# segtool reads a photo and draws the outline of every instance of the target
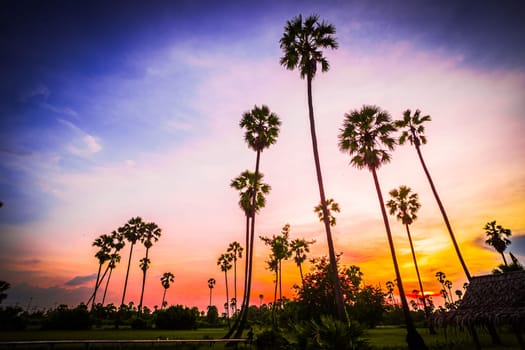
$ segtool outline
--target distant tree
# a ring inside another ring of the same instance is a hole
[[[501,225],[497,225],[495,220],[487,223],[484,227],[485,232],[487,237],[485,243],[494,248],[497,252],[501,254],[505,266],[508,266],[508,264],[504,254],[504,252],[511,242],[507,237],[511,237],[511,230],[503,228]]]
[[[216,283],[216,280],[213,278],[209,278],[208,281],[208,287],[210,290],[210,294],[209,307],[213,306],[212,305],[212,291]]]
[[[332,279],[334,286],[339,320],[346,322],[346,315],[344,309],[343,296],[339,284],[336,257],[328,214],[320,161],[317,143],[312,94],[312,82],[317,72],[318,64],[323,72],[327,72],[329,68],[329,62],[323,54],[322,49],[338,49],[338,44],[334,35],[336,31],[333,25],[320,20],[316,14],[304,19],[299,15],[286,22],[283,35],[280,40],[280,46],[284,54],[280,60],[280,64],[289,70],[299,69],[301,79],[306,78],[310,129],[314,159],[322,209],[331,265],[333,269],[332,274]]]
[[[229,299],[228,278],[227,273],[232,267],[232,261],[233,259],[230,253],[226,253],[221,255],[217,261],[217,265],[220,266],[221,271],[224,272],[225,281],[226,297],[226,316],[229,321]]]
[[[431,117],[428,115],[421,117],[421,112],[417,109],[412,116],[410,108],[403,113],[403,119],[395,122],[395,126],[403,130],[399,139],[399,144],[403,145],[407,140],[414,145],[424,171],[428,180],[437,203],[454,246],[456,253],[466,275],[468,280],[470,280],[471,276],[465,263],[460,250],[446,212],[433,181],[429,171],[424,161],[420,147],[422,144],[426,144],[427,140],[424,134],[424,123],[431,121]]]
[[[143,313],[142,312],[143,300],[146,278],[146,274],[148,269],[151,262],[149,258],[149,250],[153,245],[153,243],[157,241],[161,235],[162,231],[154,222],[144,224],[144,229],[143,233],[140,238],[141,243],[143,244],[146,249],[145,256],[144,258],[140,260],[140,267],[143,273],[141,293],[138,309],[139,314]]]
[[[133,249],[137,241],[141,239],[144,233],[145,229],[145,224],[142,220],[142,218],[138,216],[130,219],[122,228],[122,233],[124,237],[130,244],[130,249],[128,262],[126,275],[124,285],[122,298],[121,305],[125,305],[125,297],[127,289],[127,285],[129,276],[129,271],[132,257]]]
[[[395,288],[395,284],[391,281],[387,281],[386,283],[387,293],[387,297],[391,305],[395,305],[396,303],[396,301],[393,293]]]
[[[389,192],[391,198],[385,205],[389,208],[389,213],[396,216],[397,219],[402,222],[405,226],[410,245],[413,261],[417,276],[420,289],[422,303],[427,321],[430,319],[430,311],[427,306],[425,293],[418,266],[410,229],[410,225],[417,219],[417,211],[420,209],[421,205],[419,201],[417,193],[413,193],[410,187],[402,185],[398,189],[394,189]],[[430,325],[430,333],[435,334],[434,328]]]
[[[302,265],[307,258],[306,253],[309,253],[309,249],[310,245],[315,243],[315,240],[307,241],[305,239],[301,239],[297,238],[290,242],[290,250],[293,255],[294,262],[295,262],[299,269],[301,280],[304,284],[304,278],[303,274]]]
[[[326,200],[327,213],[329,220],[330,226],[335,226],[336,224],[336,219],[335,215],[331,214],[334,212],[340,212],[340,208],[338,203],[333,200],[335,199],[331,198]],[[322,204],[321,203],[314,208],[314,212],[316,212],[321,222],[324,222],[324,216]]]
[[[246,325],[248,310],[250,302],[253,262],[253,255],[255,231],[255,217],[257,201],[259,172],[260,164],[260,156],[264,149],[268,148],[275,143],[279,134],[281,122],[277,114],[273,113],[265,104],[260,107],[256,106],[250,111],[244,113],[239,124],[240,127],[245,130],[244,138],[249,148],[256,152],[256,158],[254,176],[255,189],[251,194],[250,230],[249,241],[246,245],[246,265],[248,266],[247,273],[245,277],[245,284],[243,300],[241,307],[241,313],[238,318],[239,322],[234,325],[235,337],[239,337]],[[226,337],[230,336],[232,332],[229,332]]]
[[[110,255],[112,243],[112,237],[106,234],[102,234],[93,242],[92,246],[100,248],[95,254],[96,259],[97,258],[99,264],[98,268],[96,281],[94,290],[93,295],[91,308],[93,309],[95,302],[97,291],[99,287],[99,284],[102,266],[104,265],[106,261],[110,260]]]
[[[413,322],[404,290],[393,241],[389,223],[377,174],[377,170],[381,165],[390,161],[391,157],[390,152],[394,149],[396,142],[391,135],[396,129],[388,112],[381,110],[378,106],[365,105],[359,110],[354,110],[345,115],[339,138],[339,147],[342,152],[347,153],[351,156],[351,164],[359,169],[367,168],[372,174],[386,231],[400,295],[407,331],[407,342],[410,350],[427,349],[423,339],[417,331]]]
[[[174,277],[173,273],[169,272],[164,272],[160,279],[161,283],[161,284],[164,290],[162,300],[161,306],[161,310],[163,309],[165,302],[165,298],[167,290],[168,289],[170,288],[170,284],[174,282]]]
[[[243,248],[240,244],[239,242],[235,241],[229,244],[227,251],[231,254],[231,255],[233,259],[234,279],[234,299],[237,300],[237,269],[236,264],[237,266],[237,260],[242,258]],[[238,313],[237,312],[237,303],[235,303],[234,314]]]
[[[105,300],[109,284],[112,274],[113,269],[115,269],[117,265],[121,260],[121,257],[119,252],[123,249],[125,245],[124,241],[124,237],[122,233],[122,228],[119,229],[111,233],[112,241],[111,245],[112,251],[110,255],[110,260],[108,265],[109,273],[106,283],[103,296],[102,303],[104,305]]]

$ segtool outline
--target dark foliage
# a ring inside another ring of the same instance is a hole
[[[198,314],[196,314],[195,310],[181,305],[177,305],[175,306],[171,306],[167,309],[160,311],[156,314],[156,328],[160,329],[183,330],[195,329],[197,326],[197,318]]]
[[[69,309],[66,305],[60,305],[55,309],[48,312],[42,326],[43,329],[52,330],[81,330],[90,329],[92,324],[89,312],[85,304],[81,304],[73,309]]]
[[[27,325],[27,321],[23,317],[22,309],[18,306],[12,307],[0,308],[0,331],[17,331],[24,330]]]

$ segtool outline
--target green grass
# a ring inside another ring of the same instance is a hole
[[[418,329],[419,334],[423,337],[427,346],[432,349],[457,349],[466,350],[475,349],[474,343],[468,331],[451,328],[446,330],[442,329],[438,330],[437,335],[431,335],[427,329]],[[405,328],[393,326],[384,326],[366,331],[365,335],[374,349],[388,350],[401,349],[407,349],[405,338],[407,334]],[[503,345],[499,346],[492,345],[490,336],[485,332],[481,330],[477,331],[483,349],[504,349],[508,350],[515,349],[520,349],[514,334],[503,329],[498,331],[498,333],[502,341]]]

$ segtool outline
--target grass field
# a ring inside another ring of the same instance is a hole
[[[123,329],[119,330],[109,329],[96,329],[88,331],[32,331],[10,332],[0,332],[0,341],[57,340],[132,340],[181,339],[219,339],[225,334],[226,329],[209,328],[189,331],[147,330],[139,330]],[[466,350],[475,349],[470,333],[456,329],[439,330],[437,335],[430,335],[427,329],[419,329],[420,333],[424,338],[427,345],[432,349],[457,349]],[[405,337],[406,333],[405,328],[395,327],[380,327],[366,331],[365,336],[374,349],[382,350],[406,349]],[[504,345],[500,346],[492,346],[490,338],[485,332],[479,331],[478,335],[484,349],[520,349],[518,345],[514,334],[501,330],[499,334]],[[92,349],[151,349],[151,344],[99,344],[88,347]],[[210,344],[156,344],[152,348],[198,349],[210,349]],[[70,345],[57,345],[53,349],[62,349],[73,348],[82,349],[87,347],[80,345],[74,346]],[[215,344],[212,349],[225,349],[224,344]],[[47,349],[47,346],[37,347],[33,346],[29,349]],[[239,346],[239,349],[250,348],[246,346]],[[17,345],[16,349],[24,348]],[[7,348],[0,345],[0,349]]]

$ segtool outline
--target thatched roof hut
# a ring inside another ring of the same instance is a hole
[[[517,271],[498,274],[478,276],[472,278],[458,309],[438,315],[435,320],[438,325],[447,325],[470,326],[490,323],[495,325],[510,324],[518,327],[525,324],[525,271]]]

